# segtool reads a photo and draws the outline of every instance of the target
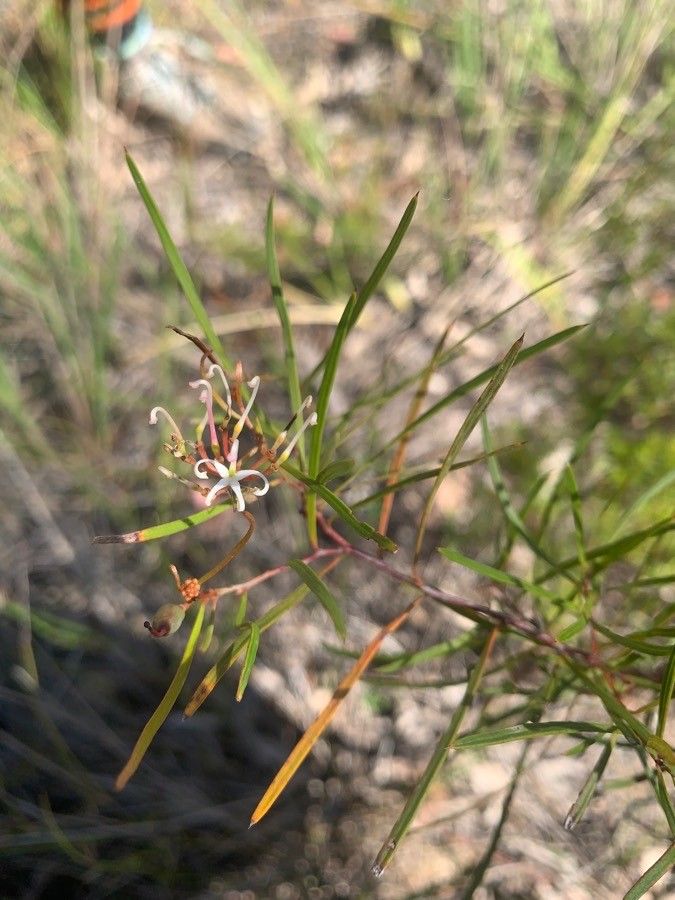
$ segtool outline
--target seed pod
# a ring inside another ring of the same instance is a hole
[[[151,621],[145,621],[144,625],[150,632],[153,637],[163,637],[175,632],[180,628],[185,616],[185,611],[182,606],[174,604],[165,604],[158,609]]]

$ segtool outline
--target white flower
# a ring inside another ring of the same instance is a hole
[[[233,451],[227,456],[234,458],[228,467],[214,459],[201,459],[193,466],[196,476],[203,479],[208,478],[208,473],[200,470],[202,466],[213,466],[220,477],[219,481],[211,488],[206,498],[206,505],[210,506],[217,494],[225,488],[229,488],[235,496],[237,503],[237,510],[242,513],[245,509],[245,502],[240,482],[249,477],[256,476],[262,481],[262,487],[253,488],[253,493],[257,496],[263,496],[269,489],[269,481],[260,471],[252,469],[244,469],[237,471],[236,466],[236,449],[233,445]]]

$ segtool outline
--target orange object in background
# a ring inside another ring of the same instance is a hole
[[[145,46],[152,31],[151,21],[143,6],[142,0],[79,0],[86,24],[93,43],[98,44],[107,43],[109,35],[116,36],[116,52],[121,59],[128,59]],[[74,0],[56,0],[63,14],[67,16]]]
[[[97,34],[117,28],[121,28],[133,21],[141,10],[141,0],[84,0],[85,20],[90,31]]]
[[[97,34],[101,34],[116,28],[123,28],[133,22],[141,10],[143,0],[83,0],[82,4],[84,11],[86,24],[90,32]],[[59,5],[63,14],[67,15],[72,0],[59,0]]]

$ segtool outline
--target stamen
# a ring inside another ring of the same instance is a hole
[[[220,375],[223,382],[227,404],[227,410],[228,418],[231,414],[232,400],[229,385],[223,370],[221,366],[215,363],[211,365],[206,374],[206,378],[212,378],[214,373],[217,371]]]
[[[254,376],[248,383],[248,385],[252,390],[251,396],[243,413],[239,420],[234,427],[232,435],[233,441],[236,441],[240,435],[252,407],[257,393],[260,382],[260,378],[258,376]]]
[[[302,434],[307,430],[307,428],[316,424],[318,419],[317,413],[313,412],[304,422],[302,426],[291,440],[284,451],[277,460],[277,464],[280,465],[284,463],[289,457]]]
[[[285,440],[288,433],[286,430],[281,431],[270,449],[272,453],[275,453]]]
[[[220,452],[219,444],[216,430],[213,412],[213,393],[211,383],[205,379],[200,379],[195,381],[189,382],[189,386],[193,388],[204,387],[204,391],[200,394],[200,401],[205,403],[207,419],[209,427],[211,442],[211,447],[216,451]]]
[[[156,406],[151,410],[149,420],[149,425],[156,425],[158,422],[158,414],[161,413],[169,423],[172,429],[172,432],[181,443],[185,443],[181,432],[173,417],[169,414],[167,410],[160,406]]]

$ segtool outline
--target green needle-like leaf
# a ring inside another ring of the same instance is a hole
[[[125,534],[96,536],[92,542],[97,544],[112,543],[134,543],[145,542],[166,537],[194,527],[219,515],[228,510],[232,510],[233,502],[229,502],[206,508],[200,511],[169,522]]]
[[[248,630],[249,634],[246,646],[246,652],[238,684],[236,695],[237,702],[241,701],[249,681],[250,677],[257,654],[260,640],[260,629],[257,623],[251,622],[245,626]]]
[[[435,751],[418,783],[413,790],[404,808],[389,834],[378,854],[372,868],[374,874],[379,877],[387,866],[408,830],[431,784],[446,760],[450,750],[454,748],[458,732],[465,715],[471,706],[499,632],[494,628],[489,634],[483,648],[481,655],[470,676],[463,699],[456,709],[446,730],[438,741]]]
[[[469,412],[452,443],[441,466],[439,473],[434,482],[423,510],[417,532],[414,554],[415,562],[419,559],[427,524],[436,495],[442,483],[469,436],[496,395],[516,361],[521,350],[524,338],[524,334],[512,346],[499,364],[495,368],[494,374],[484,390]]]
[[[656,732],[659,737],[663,737],[668,718],[668,714],[675,685],[675,644],[673,644],[665,671],[662,677],[661,686],[659,697],[658,720]]]
[[[346,627],[343,614],[337,601],[326,586],[309,566],[300,560],[294,559],[289,561],[288,565],[294,571],[311,590],[325,609],[332,621],[338,635],[343,641],[346,637]]]
[[[354,293],[348,301],[336,329],[326,357],[322,381],[319,389],[316,406],[317,422],[311,430],[308,464],[308,476],[315,481],[320,469],[322,446],[328,411],[328,405],[342,348],[347,335],[356,298]],[[306,495],[306,506],[308,535],[311,546],[316,546],[318,541],[316,515],[316,493],[313,489]]]
[[[201,327],[205,336],[224,368],[231,368],[230,362],[219,339],[212,326],[208,315],[190,274],[170,234],[162,216],[139,170],[131,156],[126,152],[126,161],[134,181],[155,228],[167,258],[192,310],[194,317]]]
[[[583,817],[593,797],[614,749],[618,738],[618,730],[612,736],[603,749],[601,754],[582,787],[575,801],[572,805],[564,821],[564,828],[569,831],[573,830]]]
[[[397,252],[404,237],[412,221],[416,208],[419,194],[415,194],[409,203],[388,245],[365,284],[357,293],[349,325],[349,330],[354,327],[366,304],[376,289]]]

